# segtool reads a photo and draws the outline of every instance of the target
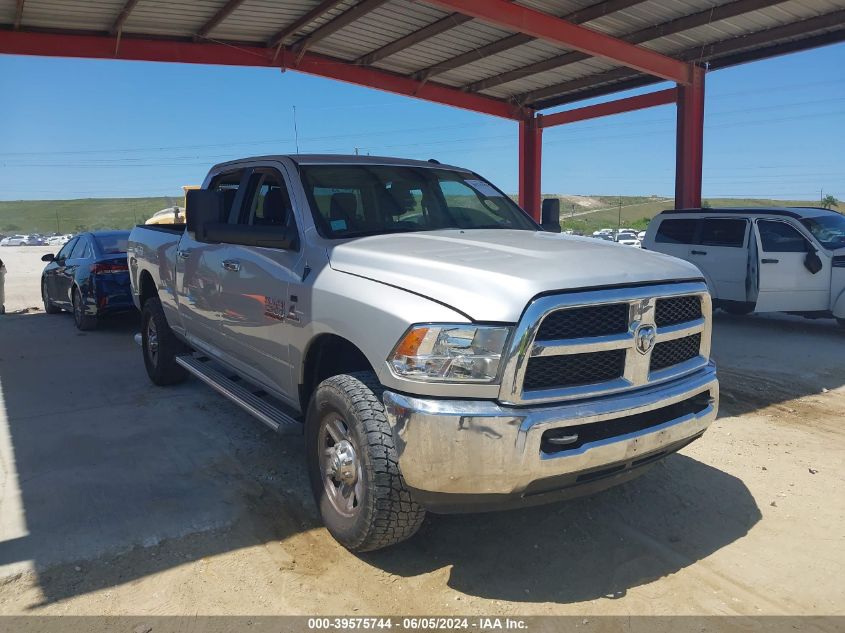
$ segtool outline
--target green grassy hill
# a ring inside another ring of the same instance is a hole
[[[182,197],[150,197],[148,198],[105,198],[61,200],[0,201],[0,233],[9,234],[14,232],[29,233],[35,232],[42,233],[74,233],[85,230],[129,228],[137,223],[142,223],[156,212],[166,207],[183,204]]]
[[[674,200],[662,198],[621,197],[621,223],[620,216],[619,197],[591,196],[608,205],[593,209],[586,209],[575,206],[574,211],[571,204],[561,204],[561,224],[564,229],[570,229],[588,234],[602,228],[615,228],[619,226],[640,230],[644,230],[652,218],[662,211],[673,207]],[[776,200],[768,199],[738,199],[714,198],[703,202],[712,207],[747,207],[819,206],[819,201]]]
[[[183,203],[181,197],[148,197],[144,198],[105,198],[60,200],[0,201],[0,234],[20,233],[63,233],[112,228],[128,228],[149,218],[158,210]],[[566,196],[544,195],[561,198],[561,223],[564,228],[589,233],[600,228],[615,228],[619,222],[619,205],[621,201],[621,226],[643,230],[654,215],[672,206],[673,200],[654,196]],[[710,199],[706,202],[714,207],[735,206],[816,206],[818,201],[790,201],[763,199]]]

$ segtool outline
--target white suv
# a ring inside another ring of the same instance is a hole
[[[669,210],[655,216],[647,230],[642,247],[678,257],[696,264],[705,276],[716,306],[735,314],[758,312],[790,312],[813,318],[834,316],[845,327],[845,215],[826,209],[825,208],[737,208]]]

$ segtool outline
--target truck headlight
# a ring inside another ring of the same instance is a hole
[[[397,377],[424,381],[489,383],[497,380],[502,354],[510,332],[510,327],[457,324],[453,325],[413,325],[398,344],[388,360],[391,369]]]

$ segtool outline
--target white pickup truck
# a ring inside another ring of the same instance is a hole
[[[408,538],[419,528],[425,513],[478,511],[567,499],[629,480],[702,435],[717,414],[718,384],[710,357],[711,301],[700,272],[693,265],[665,255],[545,231],[499,190],[472,171],[437,163],[373,157],[295,155],[249,158],[214,166],[200,190],[188,192],[187,226],[138,226],[131,233],[128,250],[133,295],[143,315],[140,339],[147,372],[154,383],[165,386],[193,374],[279,432],[305,432],[311,483],[324,523],[337,540],[354,552],[381,548]]]

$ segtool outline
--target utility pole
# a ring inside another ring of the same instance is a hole
[[[58,210],[56,210],[55,215],[56,215],[56,219],[57,233],[60,234],[61,234],[60,227],[60,222],[59,217]]]
[[[354,150],[355,155],[358,156],[359,154],[359,147],[355,147]]]
[[[622,201],[621,196],[619,196],[618,207],[618,218],[617,235],[621,227],[621,223],[622,205]]]

